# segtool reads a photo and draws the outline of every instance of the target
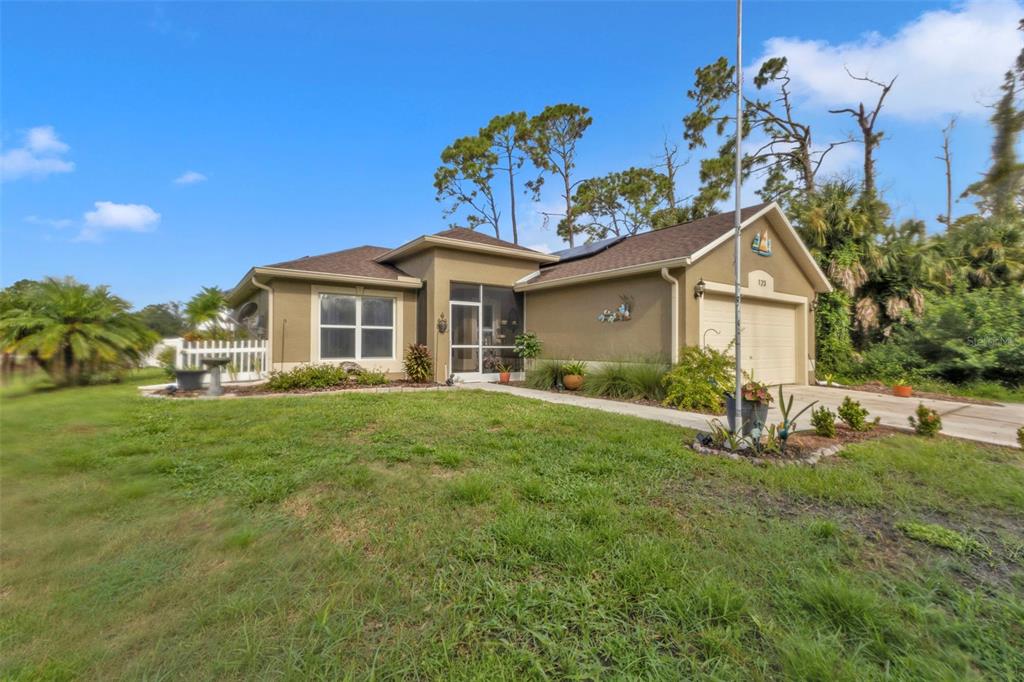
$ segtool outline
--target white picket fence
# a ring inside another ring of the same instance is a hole
[[[181,341],[176,357],[176,367],[179,369],[195,367],[203,367],[202,360],[209,357],[229,358],[231,362],[223,369],[225,381],[247,381],[259,379],[266,375],[267,364],[267,342],[264,338],[226,341],[209,340],[193,341]]]

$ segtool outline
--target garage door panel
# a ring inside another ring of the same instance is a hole
[[[770,384],[793,383],[797,382],[796,361],[796,350],[797,310],[795,306],[757,300],[753,301],[747,300],[742,303],[742,368],[759,380]],[[735,324],[733,298],[706,295],[703,301],[700,330],[701,338],[707,346],[724,351],[733,340]]]

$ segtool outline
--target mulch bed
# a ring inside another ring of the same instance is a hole
[[[908,400],[912,400],[916,398],[984,405],[999,405],[994,401],[981,398],[952,395],[944,393],[927,392],[914,389],[912,395]],[[886,395],[893,395],[892,388],[878,381],[874,381],[863,384],[840,386],[836,385],[824,387],[840,390],[862,391]]]
[[[694,449],[702,454],[723,457],[739,461],[746,461],[762,465],[804,464],[813,465],[834,456],[848,445],[887,437],[906,432],[895,428],[879,425],[868,431],[855,431],[837,423],[837,434],[835,438],[827,438],[816,435],[813,431],[802,431],[789,436],[785,453],[755,453],[749,450],[743,450],[736,452],[704,446],[695,441]]]
[[[442,388],[444,384],[430,383],[420,383],[403,380],[394,380],[381,385],[367,386],[352,382],[322,388],[308,389],[300,389],[285,391],[277,391],[267,388],[265,384],[256,384],[237,386],[225,385],[223,397],[307,395],[325,393],[334,393],[350,391],[371,391],[375,389],[413,389]],[[196,391],[183,391],[170,387],[151,392],[151,395],[173,398],[205,398],[207,392],[206,388]]]

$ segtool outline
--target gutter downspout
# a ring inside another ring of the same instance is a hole
[[[671,350],[671,360],[673,365],[678,364],[680,351],[679,334],[679,282],[678,278],[671,276],[667,267],[661,268],[661,277],[672,285],[671,292],[671,341],[672,345]]]
[[[267,371],[274,369],[273,327],[274,323],[273,311],[274,305],[273,289],[269,286],[261,283],[257,280],[255,274],[251,278],[251,283],[258,288],[264,290],[268,293],[268,326],[267,324],[268,333],[267,346],[268,363]]]

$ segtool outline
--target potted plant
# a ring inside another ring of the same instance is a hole
[[[495,368],[499,375],[499,383],[504,384],[509,384],[511,375],[511,366],[499,361],[495,364]]]
[[[573,360],[563,365],[562,370],[562,382],[565,388],[572,391],[578,390],[582,387],[586,370],[586,363]]]
[[[207,373],[206,369],[195,367],[186,367],[174,370],[178,390],[186,391],[202,389],[202,376]]]
[[[912,396],[912,387],[910,384],[909,380],[906,376],[902,376],[893,384],[892,388],[893,394],[898,397],[908,398]]]
[[[742,410],[743,430],[741,434],[748,437],[756,426],[759,431],[764,428],[767,421],[767,414],[769,406],[773,400],[767,385],[762,382],[750,380],[742,388],[743,397]],[[734,395],[728,392],[725,396],[729,426],[731,431],[735,431],[736,409]]]

